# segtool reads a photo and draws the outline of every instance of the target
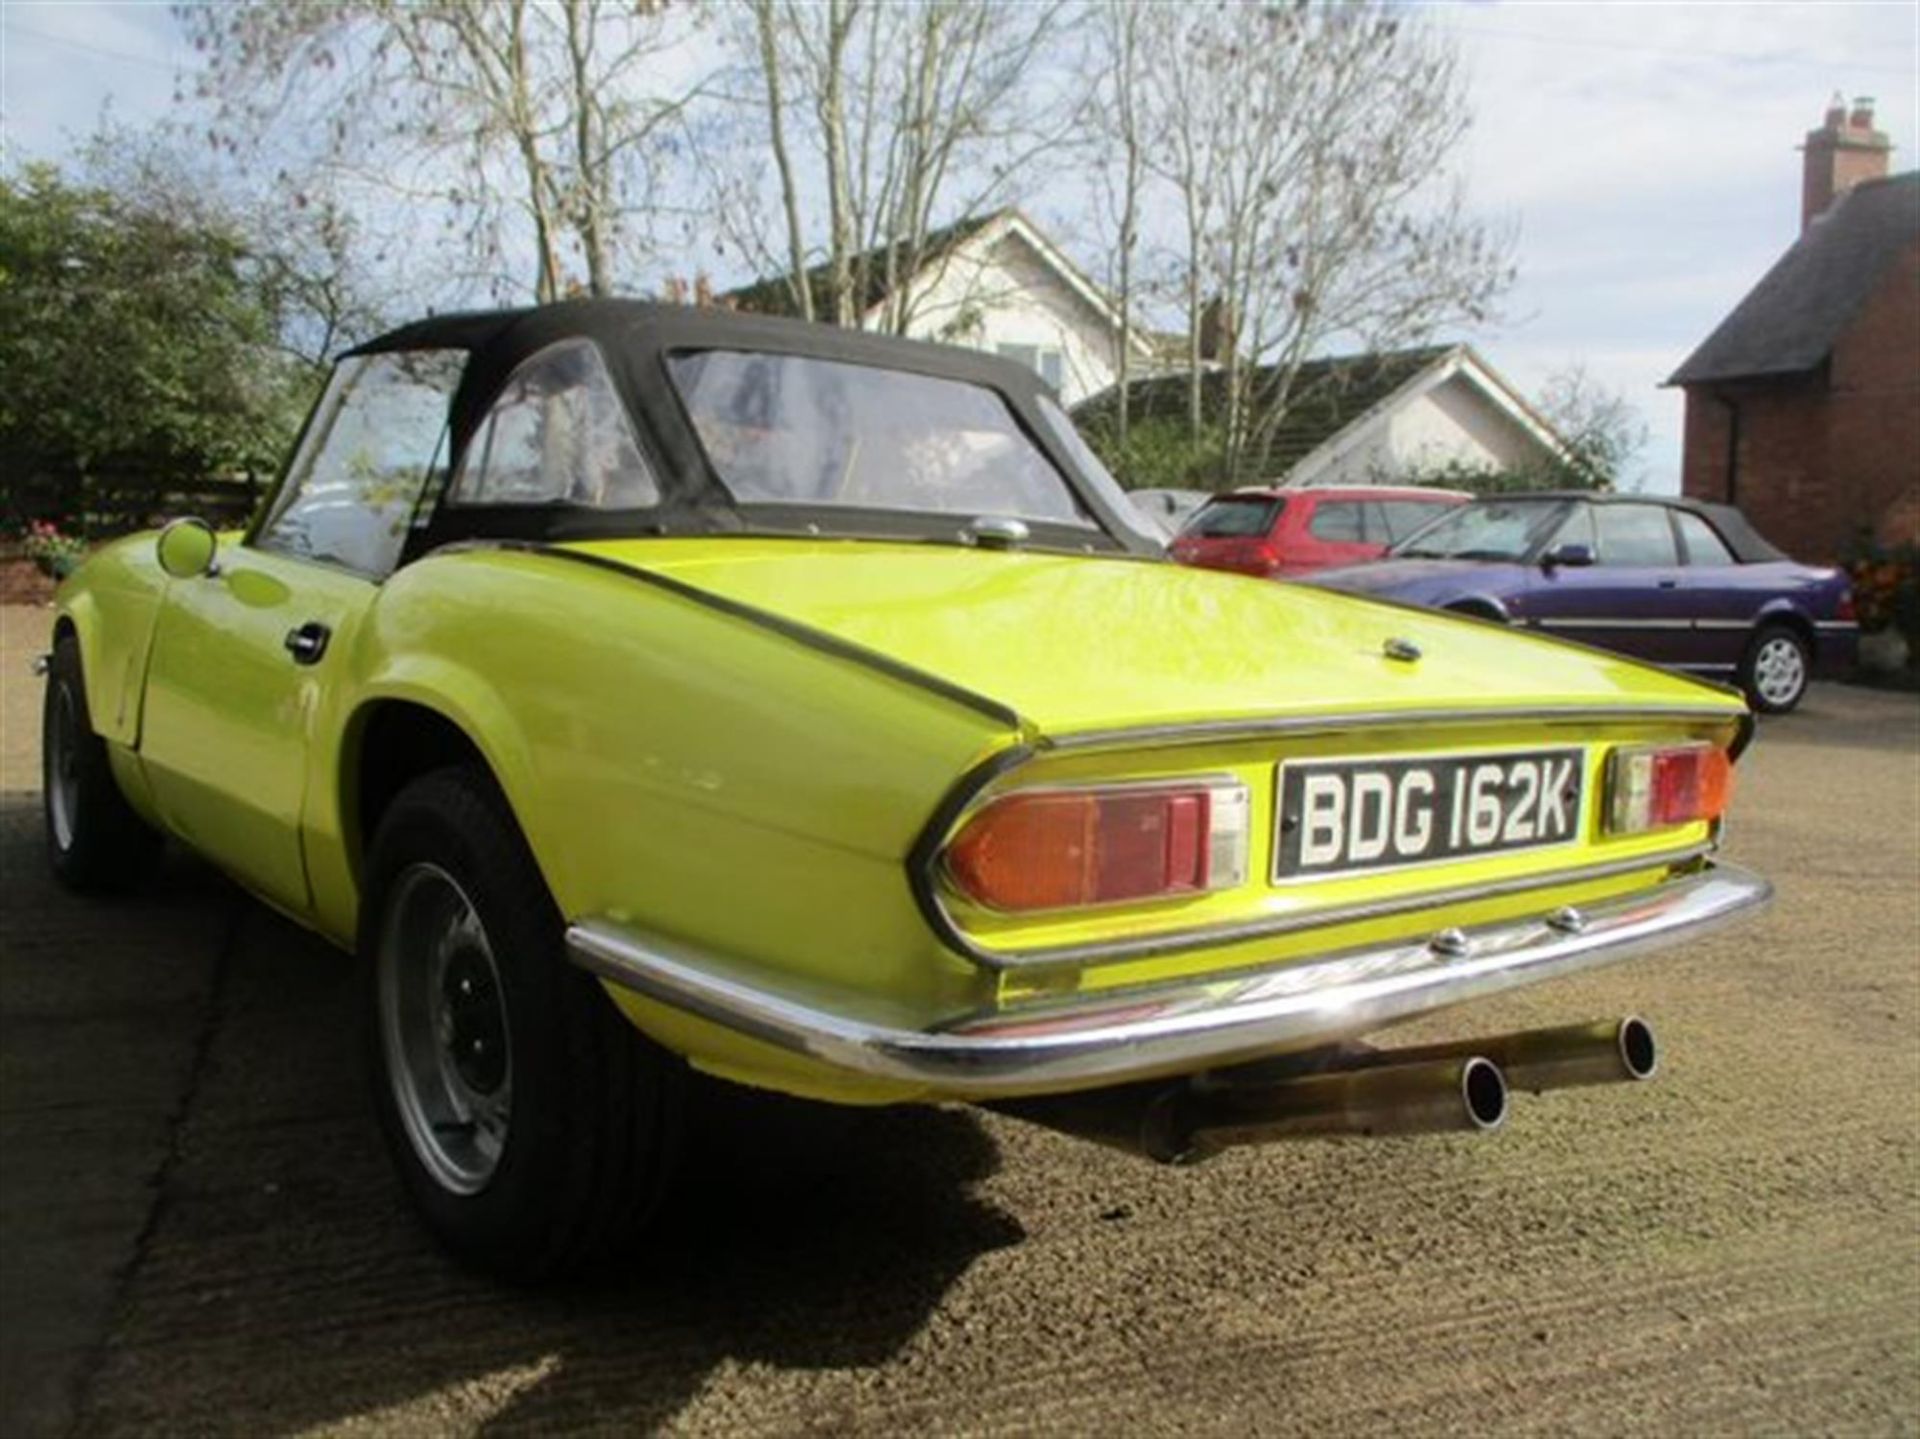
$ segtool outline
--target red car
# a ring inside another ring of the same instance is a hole
[[[1368,486],[1336,488],[1243,488],[1213,497],[1191,517],[1169,547],[1171,556],[1182,563],[1264,577],[1288,577],[1379,558],[1386,550],[1470,497],[1463,492],[1426,488]]]

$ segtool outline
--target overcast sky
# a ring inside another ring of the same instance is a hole
[[[1896,145],[1894,169],[1912,169],[1920,95],[1920,4],[1913,0],[1767,4],[1603,3],[1435,4],[1426,13],[1457,36],[1470,67],[1476,121],[1465,171],[1475,204],[1518,225],[1520,278],[1500,324],[1470,336],[1492,363],[1530,393],[1554,369],[1577,362],[1639,406],[1654,432],[1645,461],[1652,488],[1677,489],[1681,406],[1677,394],[1657,387],[1797,235],[1801,140],[1835,91],[1876,97],[1877,122]],[[124,124],[143,125],[171,108],[176,70],[192,58],[165,6],[112,0],[0,0],[0,117],[7,163],[63,156],[107,108]]]

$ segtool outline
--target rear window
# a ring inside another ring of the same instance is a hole
[[[1262,536],[1267,534],[1283,509],[1284,500],[1264,497],[1224,497],[1209,501],[1188,523],[1182,533],[1189,537],[1216,538]]]
[[[1003,399],[989,388],[950,379],[795,355],[715,350],[675,354],[667,362],[672,379],[714,472],[738,502],[1004,516],[1081,526],[1091,524],[1066,479],[1021,427]]]

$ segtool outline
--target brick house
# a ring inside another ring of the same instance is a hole
[[[1761,531],[1806,560],[1834,560],[1868,527],[1884,542],[1920,542],[1920,171],[1888,176],[1889,138],[1874,128],[1870,99],[1846,107],[1837,97],[1820,126],[1805,137],[1801,237],[1668,380],[1686,392],[1682,486],[1687,496],[1738,504]]]

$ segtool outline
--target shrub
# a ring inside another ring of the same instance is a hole
[[[75,569],[86,555],[87,547],[85,540],[77,534],[64,533],[53,523],[45,521],[32,521],[23,529],[22,551],[43,574],[55,579],[63,579]]]
[[[1912,544],[1884,545],[1865,537],[1856,542],[1843,566],[1852,581],[1855,605],[1863,633],[1872,633],[1891,627],[1899,630],[1908,642],[1910,654],[1920,653],[1920,547]]]

